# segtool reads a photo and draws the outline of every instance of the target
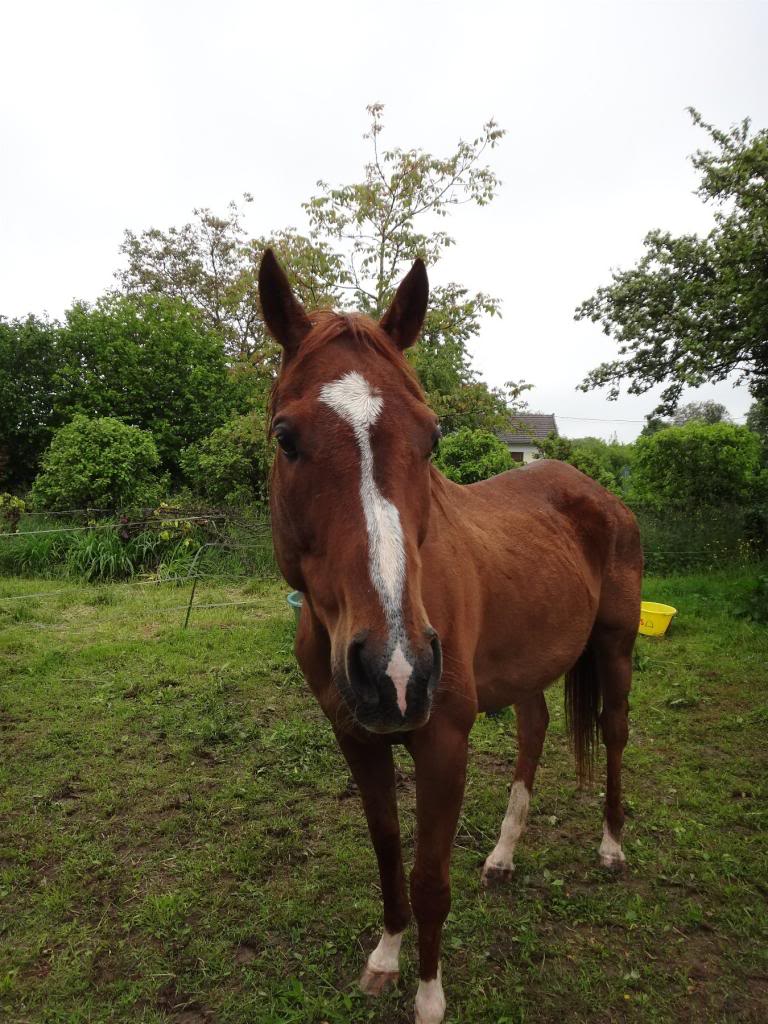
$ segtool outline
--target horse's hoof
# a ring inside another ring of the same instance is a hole
[[[359,980],[359,988],[366,995],[375,997],[380,995],[389,988],[395,985],[399,978],[399,971],[378,971],[366,966]]]
[[[626,863],[626,859],[622,851],[618,853],[599,853],[600,866],[607,871],[614,874],[620,874],[626,871],[627,867]]]
[[[482,876],[482,882],[485,887],[492,888],[502,886],[508,884],[514,875],[514,866],[507,866],[495,864],[490,864],[486,862],[483,869]]]

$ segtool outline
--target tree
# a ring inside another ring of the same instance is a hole
[[[442,439],[435,464],[449,479],[462,484],[474,483],[510,469],[515,465],[506,446],[496,435],[488,431],[462,428]]]
[[[295,292],[310,309],[333,304],[338,298],[337,282],[343,277],[343,262],[321,239],[310,240],[289,228],[268,238],[249,239],[242,223],[243,211],[232,201],[223,217],[206,208],[194,209],[194,221],[164,230],[151,228],[138,234],[126,229],[120,251],[127,259],[126,266],[115,274],[126,294],[141,296],[159,294],[180,299],[196,308],[208,328],[220,333],[230,360],[260,363],[268,369],[279,363],[278,352],[265,330],[258,301],[257,282],[258,263],[265,248],[271,245],[285,266]],[[246,194],[243,201],[250,202],[251,196]]]
[[[648,506],[660,509],[692,510],[700,507],[742,502],[758,496],[762,485],[760,470],[760,440],[748,428],[725,423],[710,425],[694,421],[683,426],[664,429],[651,436],[640,437],[636,443],[631,482],[637,499]]]
[[[34,483],[30,497],[35,507],[54,510],[89,508],[118,510],[158,503],[165,482],[157,475],[160,461],[157,449],[151,434],[110,417],[91,419],[79,414],[57,431],[42,459],[42,468]]]
[[[195,210],[195,220],[179,228],[126,233],[122,248],[128,264],[117,276],[127,294],[162,293],[195,304],[208,326],[222,334],[231,361],[247,361],[268,377],[275,375],[279,352],[266,335],[256,299],[256,263],[269,243],[285,266],[298,297],[310,309],[325,306],[360,309],[376,318],[381,317],[406,266],[419,255],[433,267],[454,239],[434,223],[462,203],[488,204],[500,185],[494,171],[483,163],[484,155],[496,146],[505,133],[491,120],[472,141],[459,140],[453,152],[441,157],[416,149],[381,149],[383,106],[375,104],[367,108],[372,122],[366,136],[372,151],[359,182],[337,187],[318,181],[319,194],[302,204],[310,226],[306,236],[290,228],[268,237],[249,239],[242,225],[242,212],[234,202],[222,218],[205,209]],[[507,397],[517,395],[517,384],[510,391],[489,389],[472,369],[467,344],[479,331],[483,315],[499,315],[498,301],[482,292],[472,294],[455,282],[433,288],[425,326],[423,350],[412,355],[433,406],[452,428],[462,425],[500,425],[505,419]]]
[[[181,463],[186,478],[196,493],[217,504],[263,504],[267,497],[267,487],[274,448],[267,438],[263,409],[259,418],[251,414],[235,417],[214,430],[211,434],[185,450],[182,455]]]
[[[682,426],[690,422],[699,422],[707,424],[712,424],[722,422],[731,422],[726,407],[720,403],[710,400],[696,402],[690,402],[678,408],[672,420],[674,426]]]
[[[763,452],[763,464],[768,466],[768,400],[762,400],[752,403],[748,411],[746,419],[746,426],[760,438]]]
[[[579,385],[583,391],[608,386],[610,399],[616,399],[622,382],[627,381],[629,393],[641,394],[658,384],[665,384],[657,413],[672,415],[685,388],[720,381],[736,373],[757,398],[768,394],[768,129],[751,134],[748,119],[724,132],[705,122],[698,112],[689,107],[694,123],[707,132],[715,148],[710,151],[698,150],[691,159],[701,178],[697,193],[704,202],[714,203],[714,228],[704,237],[652,231],[645,237],[645,253],[633,270],[615,272],[609,285],[602,287],[576,310],[576,320],[588,319],[601,324],[605,333],[617,341],[621,358],[600,365]]]
[[[30,483],[37,471],[40,456],[50,442],[54,430],[61,422],[51,398],[54,391],[54,383],[61,366],[61,352],[58,325],[29,315],[26,319],[9,321],[0,319],[0,483],[12,487],[21,487]]]
[[[55,406],[62,421],[79,412],[93,418],[109,416],[152,432],[164,468],[177,474],[181,450],[208,434],[231,414],[233,401],[243,398],[230,391],[230,379],[220,337],[204,326],[196,310],[177,299],[155,296],[125,298],[113,295],[101,299],[93,306],[78,302],[66,314],[66,323],[59,336],[63,359],[55,383]]]

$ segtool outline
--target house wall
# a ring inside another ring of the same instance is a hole
[[[534,460],[539,452],[538,446],[530,445],[524,445],[517,444],[513,445],[509,445],[509,449],[515,461],[527,464]],[[522,453],[522,459],[515,457]]]

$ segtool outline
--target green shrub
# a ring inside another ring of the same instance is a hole
[[[268,441],[259,415],[246,415],[233,418],[215,430],[207,437],[186,449],[181,456],[182,469],[193,491],[213,504],[245,505],[266,503],[268,482],[272,458],[272,444]]]
[[[736,614],[751,621],[768,625],[768,575],[762,575],[757,578],[750,588],[741,604],[737,607]]]
[[[9,493],[5,492],[0,494],[0,532],[16,533],[20,519],[26,508],[26,503],[21,499]]]
[[[79,414],[58,430],[42,460],[42,469],[34,483],[30,497],[36,507],[53,510],[93,508],[110,510],[155,505],[166,482],[158,477],[159,456],[151,434],[110,417],[91,419]]]
[[[464,428],[446,436],[441,442],[439,452],[435,460],[436,466],[450,479],[458,483],[467,484],[485,479],[512,468],[515,464],[506,446],[496,435],[488,431]]]
[[[747,428],[725,423],[707,424],[693,421],[684,426],[662,429],[652,435],[638,438],[636,443],[631,482],[634,500],[651,508],[693,511],[702,506],[714,507],[759,499],[765,488],[765,482],[761,474],[761,447],[759,438]]]

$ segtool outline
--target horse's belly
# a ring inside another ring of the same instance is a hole
[[[529,576],[523,593],[501,585],[486,603],[477,638],[474,661],[474,671],[480,710],[490,710],[517,702],[545,688],[571,668],[585,647],[594,623],[599,599],[599,585],[585,565],[581,570],[544,577]]]

